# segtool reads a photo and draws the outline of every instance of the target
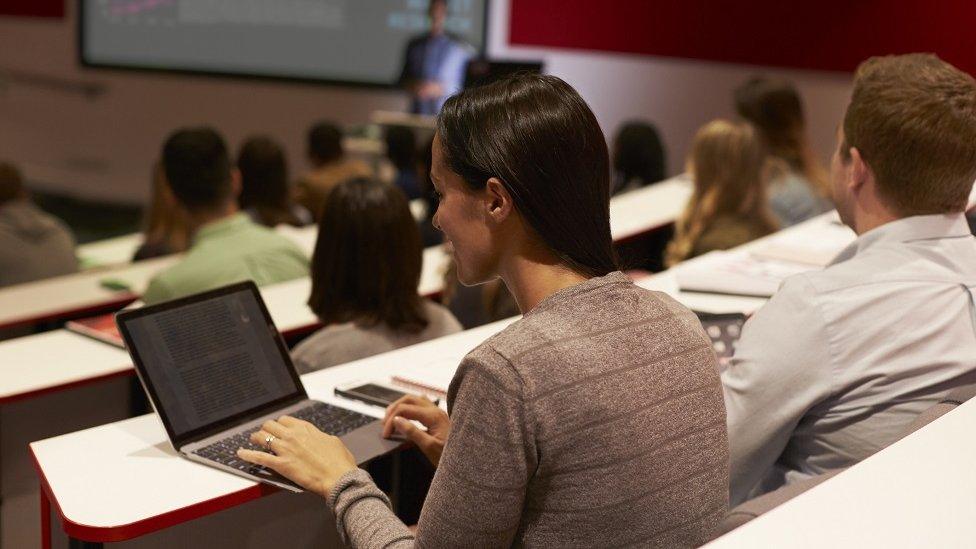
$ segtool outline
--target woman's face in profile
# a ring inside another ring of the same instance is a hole
[[[435,135],[433,143],[431,177],[438,199],[438,207],[433,219],[434,226],[444,233],[446,239],[453,251],[459,280],[463,285],[472,285],[484,282],[495,278],[497,269],[497,254],[494,250],[487,225],[487,203],[484,197],[485,191],[471,190],[459,175],[455,173],[446,165],[439,137]]]

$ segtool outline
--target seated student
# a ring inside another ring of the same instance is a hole
[[[388,126],[385,133],[386,157],[390,164],[390,174],[383,174],[384,178],[391,181],[404,192],[409,200],[421,198],[420,180],[418,172],[419,166],[415,132],[411,128],[400,126]]]
[[[769,202],[782,227],[789,226],[831,209],[829,182],[825,173],[808,143],[805,132],[805,121],[801,99],[793,84],[784,80],[756,77],[746,82],[733,92],[737,114],[757,128],[774,160],[769,182]]]
[[[138,261],[182,252],[186,250],[189,239],[186,213],[176,202],[165,179],[161,162],[157,162],[153,164],[152,185],[152,194],[148,209],[145,214],[143,234],[145,239],[134,254],[133,261]]]
[[[60,220],[46,213],[33,204],[24,186],[20,171],[12,164],[0,162],[0,287],[76,272],[78,268],[78,261],[75,254],[75,240],[67,226]]]
[[[313,169],[298,180],[295,189],[295,200],[310,212],[317,222],[322,206],[329,191],[338,184],[346,180],[373,176],[373,170],[364,162],[346,157],[342,143],[342,133],[336,125],[326,122],[321,122],[314,125],[309,131],[307,138],[307,155]]]
[[[976,382],[976,332],[973,290],[976,285],[976,241],[969,231],[963,212],[976,174],[976,80],[932,55],[914,54],[868,59],[856,71],[852,98],[840,127],[831,169],[833,192],[841,219],[859,235],[825,270],[788,278],[774,297],[746,323],[731,364],[723,374],[732,456],[731,496],[734,504],[792,481],[854,464],[896,440],[918,414],[943,398],[954,386]]]
[[[240,208],[256,223],[269,227],[285,224],[298,227],[312,223],[311,214],[303,207],[292,202],[285,153],[279,144],[268,136],[255,136],[246,140],[239,151],[237,165],[241,175],[241,192],[238,199]]]
[[[640,121],[629,121],[621,127],[614,140],[612,160],[613,162],[612,195],[639,188],[664,180],[667,172],[665,151],[657,128],[651,123]]]
[[[666,264],[672,266],[686,259],[712,251],[729,249],[773,232],[778,228],[776,220],[769,210],[765,190],[765,150],[756,132],[748,124],[717,120],[703,126],[695,136],[687,167],[694,182],[693,194],[682,216],[676,221],[675,237],[667,247]]]
[[[433,217],[436,211],[438,201],[434,187],[429,175],[431,167],[433,138],[427,142],[421,154],[420,181],[421,198],[425,205],[425,214],[423,219],[418,222],[420,230],[423,246],[425,248],[443,243],[443,235],[433,225]]]
[[[454,546],[461,547],[577,547],[640,546],[695,547],[703,543],[726,510],[728,453],[721,390],[715,356],[696,316],[666,295],[637,287],[616,267],[609,222],[609,154],[596,118],[576,91],[556,77],[522,74],[464,91],[448,99],[440,113],[433,151],[433,180],[441,199],[435,220],[453,246],[460,281],[471,285],[500,277],[514,294],[524,316],[471,351],[462,361],[450,386],[447,414],[426,399],[408,396],[388,409],[384,433],[400,432],[416,444],[437,467],[415,534],[396,518],[386,497],[356,464],[341,441],[289,416],[265,423],[251,438],[275,454],[239,449],[239,457],[271,467],[327,500],[345,545],[352,547]],[[410,420],[419,420],[427,429],[416,428]]]
[[[256,224],[238,210],[237,197],[240,187],[240,173],[231,167],[224,141],[213,129],[203,127],[178,130],[169,137],[163,147],[162,162],[166,180],[177,202],[186,212],[192,239],[190,248],[180,262],[155,276],[141,298],[147,304],[157,303],[249,279],[260,285],[291,280],[308,274],[308,261],[304,254],[293,242],[269,229]]]
[[[347,181],[336,186],[326,199],[311,267],[312,289],[308,304],[325,326],[296,347],[291,354],[298,369],[303,374],[461,331],[461,327],[448,310],[420,296],[417,290],[422,270],[422,252],[419,233],[403,193],[390,183],[366,179]]]

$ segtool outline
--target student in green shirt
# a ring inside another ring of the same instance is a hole
[[[210,127],[179,129],[169,137],[163,147],[162,161],[165,177],[179,206],[186,211],[192,236],[190,247],[182,261],[153,277],[143,296],[145,304],[158,303],[240,281],[250,279],[261,285],[285,281],[308,275],[308,258],[294,243],[272,230],[256,224],[239,211],[236,198],[240,191],[240,175],[231,165],[225,143],[219,134]]]

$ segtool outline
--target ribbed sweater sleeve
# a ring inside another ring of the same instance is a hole
[[[400,548],[413,547],[414,536],[392,511],[389,499],[375,484],[368,473],[357,468],[341,477],[330,494],[328,501],[333,510],[339,535],[345,545],[354,548]]]

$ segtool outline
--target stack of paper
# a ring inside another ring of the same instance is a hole
[[[772,237],[762,244],[755,246],[750,252],[755,256],[765,259],[772,259],[823,267],[827,265],[846,247],[855,240],[856,236],[852,230],[838,223],[826,222],[814,230],[798,231],[787,230]]]
[[[725,294],[759,297],[771,297],[786,277],[815,269],[809,264],[762,258],[743,251],[719,251],[709,253],[688,263],[675,267],[675,276],[680,290],[685,291]]]

